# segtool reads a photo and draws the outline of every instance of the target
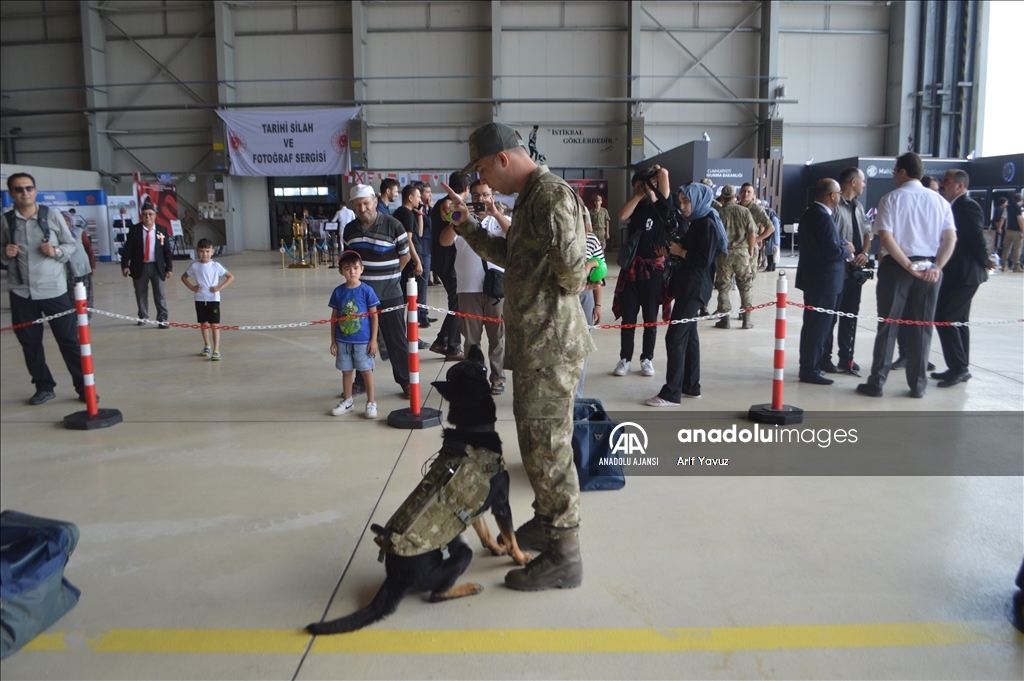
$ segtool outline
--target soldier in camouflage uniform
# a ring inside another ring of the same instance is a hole
[[[593,232],[598,239],[603,250],[607,248],[607,238],[610,227],[610,216],[606,208],[603,207],[603,197],[599,194],[594,196],[594,207],[590,211],[590,215]]]
[[[711,188],[713,192],[715,186],[712,180],[708,178],[703,178],[699,183]],[[721,210],[722,204],[716,199],[712,199],[712,207],[716,212]]]
[[[751,265],[752,271],[756,278],[759,264],[764,251],[764,242],[774,234],[774,225],[756,196],[753,185],[745,182],[741,187],[738,197],[739,204],[749,210],[758,230],[756,238],[756,257],[752,258]]]
[[[522,460],[535,494],[535,516],[515,532],[521,548],[543,551],[529,565],[506,574],[506,585],[520,591],[578,587],[582,582],[582,563],[578,544],[579,488],[571,444],[574,396],[586,355],[595,350],[578,298],[586,283],[584,205],[566,183],[530,158],[512,127],[492,122],[477,129],[470,137],[471,162],[463,172],[476,171],[487,184],[504,195],[519,193],[506,239],[497,238],[482,230],[461,197],[449,190],[453,206],[452,225],[480,256],[504,268],[506,343],[505,367],[514,371],[513,406]]]
[[[731,312],[731,305],[729,295],[734,275],[739,290],[742,309],[752,306],[751,291],[756,271],[751,269],[751,261],[755,252],[757,228],[749,210],[735,202],[735,190],[730,184],[723,188],[720,199],[723,206],[718,212],[725,227],[728,243],[728,254],[718,256],[718,260],[715,284],[718,294],[718,308],[715,314]],[[748,311],[741,314],[744,329],[754,328]],[[725,329],[731,328],[729,317],[727,313],[714,327]]]

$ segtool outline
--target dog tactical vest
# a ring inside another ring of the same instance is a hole
[[[463,444],[446,441],[430,466],[424,478],[389,520],[382,534],[375,537],[375,541],[381,548],[381,561],[385,553],[407,557],[418,555],[437,549],[443,549],[455,537],[463,532],[483,511],[483,506],[489,494],[491,477],[505,469],[502,455],[487,449],[479,449]]]

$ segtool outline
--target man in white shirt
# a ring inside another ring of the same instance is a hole
[[[484,280],[488,270],[504,272],[502,268],[485,261],[475,253],[465,240],[457,234],[450,222],[440,234],[439,241],[442,246],[456,246],[456,256],[454,265],[457,281],[458,311],[478,316],[502,319],[504,299],[496,299],[483,292]],[[465,338],[465,348],[481,344],[483,329],[487,330],[490,371],[491,391],[494,395],[503,395],[506,378],[504,372],[505,338],[503,322],[485,322],[479,319],[459,317],[459,330]],[[477,180],[470,186],[471,198],[474,203],[483,204],[484,211],[477,214],[482,228],[495,236],[504,238],[511,223],[495,204],[493,190],[481,180]]]
[[[925,188],[920,181],[924,164],[915,152],[907,152],[896,159],[894,174],[895,189],[880,199],[875,227],[885,254],[880,263],[876,291],[878,316],[885,318],[933,322],[943,269],[953,252],[956,240],[956,230],[950,204],[937,193]],[[871,372],[867,382],[857,387],[857,393],[879,398],[892,365],[892,357],[899,327],[906,326],[907,341],[906,374],[911,397],[923,397],[927,384],[926,366],[933,329],[932,325],[902,325],[886,322],[879,322],[874,348]]]
[[[344,201],[339,201],[339,208],[332,220],[332,222],[339,224],[339,230],[343,231],[345,227],[349,223],[356,219],[355,213],[350,209],[349,209]]]

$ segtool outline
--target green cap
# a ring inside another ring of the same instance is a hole
[[[463,174],[473,172],[479,160],[505,150],[521,146],[521,136],[511,127],[503,123],[493,122],[482,125],[470,135],[469,144],[471,161],[461,170]]]

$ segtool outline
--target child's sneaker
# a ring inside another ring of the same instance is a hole
[[[331,415],[338,416],[354,411],[354,401],[352,397],[342,400],[335,408],[331,410]]]
[[[365,417],[368,419],[374,419],[378,418],[377,405],[375,402],[367,402],[365,413]]]
[[[204,347],[200,355],[200,357],[205,358],[209,358],[211,355],[211,348],[208,346]]]
[[[210,356],[211,361],[220,361],[221,359],[221,353],[218,351],[213,351],[211,355]]]

